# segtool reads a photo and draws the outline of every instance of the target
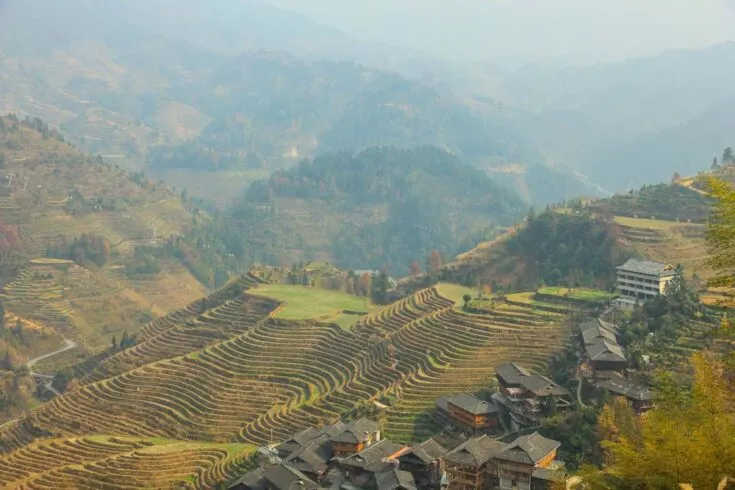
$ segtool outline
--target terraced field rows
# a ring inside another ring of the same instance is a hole
[[[229,301],[222,299],[232,285],[228,285],[208,298],[209,304],[224,303],[200,315],[200,302],[196,301],[150,323],[140,332],[138,344],[121,352],[108,359],[82,381],[89,383],[122,374],[128,370],[150,363],[185,355],[203,348],[217,341],[223,340],[245,332],[278,306],[267,299],[253,297],[241,298]],[[257,284],[258,280],[249,275],[244,275],[234,286],[245,290]]]
[[[21,235],[24,250],[29,257],[43,257],[47,247],[50,244],[56,243],[60,236],[70,239],[89,231],[84,222],[64,213],[61,211],[55,211],[43,217],[24,220],[25,224],[21,226]]]
[[[171,441],[154,441],[121,437],[94,436],[85,438],[46,440],[0,457],[0,486],[7,489],[44,490],[68,488],[83,489],[156,488],[212,488],[216,483],[235,476],[246,464],[247,458],[252,452],[252,448],[244,445],[222,445],[179,443]]]
[[[62,328],[69,327],[72,323],[70,319],[71,308],[68,302],[64,298],[63,286],[55,278],[55,274],[63,273],[53,268],[26,266],[10,284],[6,285],[1,296],[7,307],[20,314],[36,321]]]
[[[222,289],[206,302],[213,307],[201,316],[199,302],[149,325],[142,333],[141,343],[106,360],[80,387],[36,409],[28,419],[0,431],[0,450],[13,450],[43,434],[73,436],[95,433],[115,433],[138,437],[165,437],[194,440],[262,442],[285,437],[296,429],[337,419],[341,414],[391,391],[399,394],[401,402],[389,412],[388,434],[402,442],[418,438],[429,428],[424,413],[436,397],[462,389],[474,391],[486,385],[495,365],[511,359],[539,368],[566,337],[559,325],[520,308],[491,316],[469,315],[454,309],[454,302],[439,295],[432,287],[365,317],[349,332],[329,323],[281,321],[268,316],[277,304],[246,294],[225,301],[232,290]],[[256,279],[244,278],[246,288]]]
[[[423,365],[420,371],[407,379],[398,392],[400,402],[389,410],[386,435],[396,440],[419,440],[432,434],[436,429],[431,414],[436,399],[454,393],[465,391],[472,392],[483,386],[487,386],[494,375],[494,369],[497,364],[513,360],[522,360],[523,364],[536,369],[543,369],[548,358],[563,345],[568,338],[558,323],[529,318],[527,314],[520,313],[516,316],[511,313],[493,317],[466,314],[448,309],[421,319],[395,334],[394,344],[398,349],[397,357],[402,359],[407,353],[425,352],[429,363]]]

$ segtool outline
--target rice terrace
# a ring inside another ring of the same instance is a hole
[[[429,412],[436,398],[458,391],[476,391],[487,384],[496,365],[512,359],[540,369],[569,336],[562,312],[538,311],[531,303],[499,308],[490,315],[468,315],[455,306],[456,301],[440,294],[441,286],[424,289],[387,307],[373,308],[349,327],[319,320],[292,320],[288,317],[322,316],[337,309],[368,309],[365,300],[347,300],[342,296],[316,301],[324,292],[299,286],[264,285],[259,277],[247,274],[207,298],[158,319],[142,330],[138,344],[103,361],[74,389],[33,411],[30,415],[0,429],[1,464],[0,481],[9,488],[44,488],[61,477],[98,485],[99,468],[115,467],[124,476],[126,468],[144,467],[160,459],[167,478],[174,482],[187,468],[206,480],[214,472],[229,477],[247,458],[247,445],[236,451],[198,441],[255,445],[281,439],[306,426],[331,422],[378,399],[394,399],[387,411],[386,435],[397,441],[415,442],[436,429]],[[87,461],[80,467],[50,467],[43,463],[44,445],[62,448],[70,460]],[[183,443],[157,448],[163,438],[192,441],[190,447]],[[92,443],[111,451],[108,457],[89,450]]]

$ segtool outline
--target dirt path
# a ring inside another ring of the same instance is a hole
[[[76,342],[64,339],[66,345],[50,353],[42,355],[28,361],[25,365],[29,368],[30,374],[32,377],[36,377],[45,380],[44,387],[59,397],[61,394],[52,386],[53,376],[40,374],[33,371],[33,366],[41,361],[69,350],[77,347],[78,345]],[[19,418],[0,424],[0,429],[19,420]]]
[[[64,352],[77,347],[79,345],[75,342],[64,338],[65,345],[59,349],[50,353],[37,357],[28,361],[26,365],[29,369],[32,375],[37,373],[33,373],[33,366],[39,362],[46,359]]]
[[[26,363],[32,377],[43,379],[45,388],[53,393],[57,396],[61,396],[61,393],[53,387],[53,376],[37,373],[33,371],[33,366],[39,362],[77,347],[79,345],[75,342],[64,338],[65,344],[63,347],[52,352],[32,359]]]

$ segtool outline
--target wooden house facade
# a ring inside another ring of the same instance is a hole
[[[399,464],[399,468],[412,474],[415,482],[421,488],[439,488],[444,468],[444,463],[443,456],[448,452],[445,448],[433,439],[429,439],[422,443],[413,446],[403,453],[397,458]]]

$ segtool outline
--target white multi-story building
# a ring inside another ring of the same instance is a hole
[[[673,278],[675,274],[674,266],[655,262],[631,259],[621,266],[617,267],[617,287],[620,293],[619,302],[629,305],[648,300],[664,294],[666,290],[666,286]]]

